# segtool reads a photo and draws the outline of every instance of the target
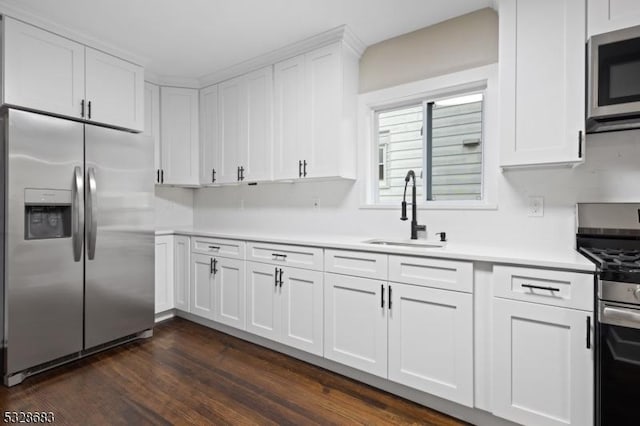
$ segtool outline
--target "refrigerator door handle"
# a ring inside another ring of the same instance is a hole
[[[73,212],[72,223],[72,243],[73,247],[74,261],[79,262],[82,258],[82,253],[84,234],[83,236],[84,226],[84,208],[81,196],[84,191],[82,168],[78,166],[74,168],[73,191],[73,204],[72,208]]]
[[[95,251],[97,235],[97,191],[95,175],[95,169],[91,166],[88,170],[88,191],[87,208],[88,212],[87,217],[87,227],[88,237],[87,241],[88,249],[88,259],[93,260],[95,256]]]

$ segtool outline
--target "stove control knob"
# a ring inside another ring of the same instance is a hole
[[[640,300],[640,286],[636,288],[633,294],[634,294],[634,297],[638,300]]]

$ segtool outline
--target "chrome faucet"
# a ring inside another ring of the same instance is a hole
[[[405,178],[405,185],[403,199],[401,206],[402,207],[401,220],[406,221],[407,219],[407,209],[406,196],[407,186],[410,179],[413,179],[412,192],[412,210],[411,233],[411,239],[414,240],[418,239],[418,231],[426,231],[426,225],[418,225],[417,220],[417,213],[416,190],[415,172],[413,170],[409,170]]]

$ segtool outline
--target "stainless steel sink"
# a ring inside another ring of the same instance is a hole
[[[377,239],[363,241],[363,243],[376,245],[387,246],[392,246],[414,248],[441,248],[445,246],[446,242],[428,242],[417,240],[391,240]]]

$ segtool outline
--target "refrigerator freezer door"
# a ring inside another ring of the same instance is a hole
[[[83,124],[16,110],[8,110],[3,117],[3,136],[7,153],[6,174],[5,271],[6,371],[8,375],[82,350],[83,290],[83,259],[82,255],[83,227]]]
[[[154,327],[154,216],[153,141],[145,136],[89,125],[85,125],[85,191],[86,207],[85,280],[85,350]]]

